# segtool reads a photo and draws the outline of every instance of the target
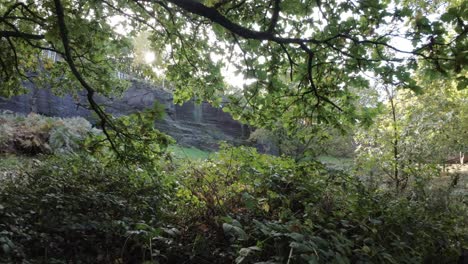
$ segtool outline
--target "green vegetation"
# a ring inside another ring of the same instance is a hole
[[[2,159],[0,159],[0,169],[1,167],[2,171],[13,170],[17,169],[23,166],[27,163],[29,159],[25,158],[21,158],[16,155],[2,155]]]
[[[9,179],[13,178],[20,177],[34,165],[40,162],[40,157],[34,157],[20,156],[13,154],[0,154],[0,182],[5,179]]]
[[[445,163],[450,157],[460,163],[460,154],[468,152],[468,90],[457,90],[453,82],[449,80],[436,80],[426,84],[426,92],[418,95],[406,90],[401,91],[385,87],[386,102],[381,106],[380,113],[375,119],[374,123],[367,127],[358,129],[355,138],[358,144],[357,155],[358,173],[366,175],[374,174],[372,180],[379,182],[386,181],[396,189],[404,189],[409,181],[418,181],[440,176],[440,170],[445,167]]]
[[[78,260],[82,263],[92,263],[105,261],[114,263],[119,259],[129,262],[132,258],[144,252],[144,237],[141,233],[146,226],[156,226],[159,214],[158,206],[161,195],[155,181],[147,178],[142,174],[115,164],[104,164],[91,157],[80,155],[52,157],[20,177],[3,180],[0,192],[0,242],[2,250],[0,263],[14,263],[27,261],[34,263],[63,263]]]
[[[85,119],[45,117],[33,113],[26,116],[3,113],[0,119],[0,263],[265,263],[330,263],[343,264],[374,263],[456,263],[468,246],[468,212],[466,170],[447,171],[446,160],[464,161],[464,153],[468,152],[467,65],[467,2],[459,0],[424,1],[418,0],[301,0],[157,0],[111,0],[99,1],[77,0],[0,0],[0,96],[13,96],[27,91],[23,85],[34,84],[33,88],[48,87],[58,95],[68,94],[76,100],[83,91],[88,102],[79,105],[93,110],[95,128]],[[165,81],[174,92],[174,101],[178,103],[191,99],[221,105],[237,119],[258,128],[251,136],[251,141],[277,149],[278,156],[267,155],[245,146],[234,147],[222,144],[216,154],[175,146],[175,140],[154,128],[154,121],[163,117],[165,107],[157,103],[148,109],[117,117],[108,114],[96,95],[115,98],[127,88],[130,81],[119,79],[120,73],[149,81]],[[242,75],[244,83],[226,83],[223,76],[228,69]],[[153,64],[143,64],[148,51],[156,52]]]
[[[198,160],[202,160],[206,159],[210,156],[210,152],[201,150],[197,148],[193,147],[169,146],[168,151],[173,154],[176,158],[183,159]]]
[[[346,158],[331,156],[324,156],[326,155],[317,157],[317,160],[321,162],[325,165],[330,168],[346,171],[348,171],[352,169],[354,164],[354,160],[351,158]]]
[[[85,139],[91,134],[99,135],[102,131],[94,129],[86,119],[77,117],[75,118],[65,118],[45,117],[33,113],[26,116],[5,113],[7,114],[0,114],[0,153],[17,153],[29,155],[51,153],[60,154],[74,152],[80,149]]]
[[[108,263],[123,262],[179,263],[186,261],[193,263],[252,263],[256,262],[295,263],[421,263],[429,259],[435,263],[454,263],[458,257],[460,248],[468,244],[467,206],[460,197],[450,196],[446,185],[430,192],[421,185],[411,187],[412,192],[404,193],[371,189],[358,179],[339,171],[329,172],[321,163],[311,162],[296,163],[293,159],[259,154],[253,148],[225,146],[209,160],[169,162],[162,160],[157,165],[163,172],[157,177],[151,176],[145,170],[95,158],[86,154],[52,157],[35,166],[21,177],[3,180],[0,191],[1,229],[0,240],[4,263],[27,261],[31,262],[62,263],[77,260],[85,263],[102,262]]]

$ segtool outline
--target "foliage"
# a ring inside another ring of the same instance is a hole
[[[33,158],[28,156],[21,156],[6,154],[0,154],[0,180],[12,178],[22,177],[25,171],[29,171],[34,165],[39,163],[41,158],[37,156]]]
[[[67,153],[75,151],[80,148],[80,142],[82,142],[86,139],[89,134],[97,134],[101,133],[100,131],[92,127],[92,126],[87,120],[83,118],[70,118],[62,119],[62,124],[60,124],[51,129],[49,139],[49,143],[52,149],[56,152],[63,152]]]
[[[73,118],[66,118],[46,117],[32,113],[26,116],[8,113],[0,115],[0,144],[1,148],[0,152],[5,152],[29,154],[48,153],[53,152],[57,154],[62,153],[71,153],[80,149],[83,145],[87,137],[91,135],[97,135],[102,132],[92,127],[86,119],[77,117]]]
[[[451,263],[458,257],[459,249],[467,246],[468,212],[462,196],[450,196],[449,189],[431,190],[422,185],[398,196],[394,193],[366,187],[361,181],[340,171],[329,171],[318,162],[297,162],[287,157],[276,157],[257,153],[255,149],[244,147],[236,148],[224,145],[219,152],[204,160],[178,160],[167,163],[161,155],[152,169],[144,164],[125,164],[113,158],[114,152],[96,152],[94,157],[84,153],[58,156],[35,162],[34,167],[16,177],[1,179],[0,200],[0,237],[1,259],[6,263],[20,261],[58,263],[77,261],[87,263],[129,262],[185,263],[254,263],[258,262],[283,263],[417,263],[430,260],[434,263]]]
[[[165,113],[162,104],[155,102],[153,107],[140,112],[136,112],[126,116],[115,117],[109,116],[107,121],[112,123],[113,130],[108,130],[103,125],[103,133],[96,137],[89,138],[86,144],[90,151],[104,159],[117,159],[129,164],[144,166],[148,169],[153,170],[158,162],[160,157],[166,154],[166,150],[169,145],[175,143],[172,138],[156,129],[154,124],[155,120],[162,118]]]
[[[263,152],[281,156],[282,155],[293,157],[298,160],[315,158],[320,155],[327,154],[339,157],[352,157],[354,153],[354,148],[352,134],[352,126],[347,126],[349,131],[344,131],[340,129],[328,126],[310,126],[306,125],[298,127],[292,131],[289,131],[280,124],[276,124],[270,129],[262,128],[258,128],[250,134],[249,141],[256,144]]]
[[[425,92],[418,95],[406,91],[396,90],[383,109],[380,115],[375,119],[375,123],[368,128],[361,128],[356,137],[358,144],[358,164],[361,168],[361,173],[368,175],[382,172],[390,178],[393,186],[400,179],[403,189],[408,179],[412,181],[438,175],[439,171],[438,164],[442,165],[450,158],[468,150],[467,140],[468,106],[466,99],[468,95],[465,90],[457,90],[453,82],[440,80],[425,88]]]
[[[169,247],[168,257],[174,256],[176,252],[183,252],[195,260],[200,259],[217,258],[219,263],[233,262],[240,263],[356,263],[421,263],[425,261],[434,261],[428,263],[453,263],[458,256],[460,247],[467,244],[466,205],[457,197],[452,197],[444,192],[428,194],[415,188],[413,194],[398,196],[391,192],[369,189],[355,178],[339,172],[328,172],[318,163],[295,163],[291,158],[281,158],[258,154],[254,149],[225,147],[211,160],[183,165],[168,176],[175,191],[172,210],[174,219],[185,231],[174,241],[181,244],[182,248],[175,246]],[[228,243],[230,247],[221,252],[222,246],[213,243]],[[198,248],[189,254],[187,247]]]
[[[151,48],[159,53],[155,57],[167,59],[158,66],[164,68],[166,78],[175,86],[175,101],[181,102],[192,98],[220,103],[220,96],[226,90],[222,74],[227,64],[250,81],[232,99],[228,107],[235,117],[266,127],[280,120],[288,130],[304,123],[329,124],[337,125],[342,122],[365,118],[365,109],[356,104],[358,98],[355,91],[369,86],[369,74],[385,83],[418,90],[418,86],[411,74],[418,66],[424,73],[425,79],[434,76],[453,78],[459,88],[466,88],[466,3],[462,1],[385,1],[379,0],[363,1],[297,1],[289,0],[255,1],[206,1],[184,0],[142,1],[129,2],[118,0],[95,1],[73,0],[49,0],[38,2],[28,2],[1,0],[0,11],[0,67],[1,95],[8,96],[24,92],[20,87],[24,81],[32,81],[38,84],[51,83],[57,90],[75,92],[84,88],[91,107],[103,122],[108,118],[93,98],[96,93],[105,95],[123,90],[127,83],[116,78],[116,71],[132,64],[132,59],[140,57],[132,53],[132,46],[127,37],[135,37],[142,32],[147,32]],[[54,64],[43,58],[42,52],[55,51],[61,59]],[[408,44],[404,49],[394,44],[395,40],[405,39]],[[113,128],[107,121],[101,124]]]
[[[262,147],[264,152],[274,154],[280,155],[285,155],[299,157],[304,151],[306,147],[302,144],[301,140],[290,136],[286,133],[285,129],[279,126],[271,130],[266,129],[262,128],[258,128],[250,134],[249,139],[250,142],[254,142]]]
[[[5,230],[0,234],[1,261],[6,263],[26,261],[35,262],[65,263],[78,260],[85,263],[132,262],[139,262],[152,259],[151,239],[166,232],[157,224],[160,209],[159,203],[163,197],[158,179],[164,163],[166,147],[172,142],[169,137],[154,129],[154,118],[163,115],[159,105],[144,112],[113,119],[114,124],[131,127],[130,134],[122,134],[116,137],[119,141],[103,141],[104,131],[93,129],[87,120],[80,118],[63,119],[45,117],[33,114],[24,117],[15,115],[5,116],[5,124],[16,129],[12,135],[16,133],[44,133],[44,140],[39,145],[54,149],[53,154],[44,162],[39,161],[33,169],[25,167],[18,172],[12,167],[1,174],[14,176],[1,178],[0,201],[1,229]],[[110,151],[112,142],[117,142],[118,152]],[[129,151],[124,158],[116,159],[116,155]],[[35,154],[39,153],[30,151],[25,154]]]
[[[31,155],[41,153],[69,154],[85,149],[96,154],[101,153],[101,157],[106,159],[119,158],[127,162],[143,164],[152,162],[165,153],[166,148],[173,143],[173,139],[154,128],[154,120],[162,118],[165,112],[160,103],[155,103],[153,107],[130,115],[116,118],[108,116],[116,130],[104,131],[94,128],[86,119],[79,117],[67,118],[47,117],[32,113],[26,116],[11,113],[0,115],[0,152],[21,153]],[[115,140],[106,141],[107,134]],[[114,155],[110,154],[114,150]]]
[[[299,160],[315,158],[321,155],[329,155],[339,157],[345,157],[349,158],[354,156],[355,147],[354,136],[355,130],[359,127],[367,127],[372,124],[374,119],[380,112],[380,104],[378,100],[379,94],[375,89],[360,87],[358,88],[350,88],[350,92],[358,94],[357,95],[353,104],[356,109],[356,119],[352,120],[342,120],[338,123],[328,123],[324,120],[314,120],[298,119],[294,124],[290,124],[284,120],[273,123],[265,127],[257,128],[250,136],[249,140],[262,145],[267,153],[272,153],[283,154],[294,157]],[[274,151],[267,151],[272,149]]]
[[[103,163],[89,156],[68,155],[44,161],[27,174],[11,179],[3,179],[0,190],[0,263],[26,262],[33,263],[67,263],[71,261],[83,263],[109,263],[139,261],[149,256],[145,254],[148,242],[145,236],[148,232],[158,233],[157,229],[149,228],[158,222],[160,193],[156,180],[142,171],[124,167],[117,163]]]

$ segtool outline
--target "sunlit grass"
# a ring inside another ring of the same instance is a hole
[[[207,159],[211,154],[211,152],[206,151],[193,147],[187,148],[189,147],[173,146],[169,146],[169,151],[173,153],[173,155],[177,158],[183,159],[202,160]]]

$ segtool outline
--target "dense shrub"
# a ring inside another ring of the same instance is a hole
[[[195,248],[203,248],[191,253],[194,257],[207,258],[207,252],[220,263],[231,261],[240,263],[455,263],[462,247],[466,247],[468,241],[467,208],[461,197],[452,197],[446,192],[424,192],[417,190],[403,194],[396,194],[388,191],[369,189],[356,178],[339,172],[329,172],[317,163],[295,163],[290,159],[258,154],[253,148],[225,148],[212,160],[181,166],[171,177],[178,180],[173,183],[176,191],[174,209],[177,213],[176,217],[187,232],[181,235],[182,245],[190,244]],[[230,246],[219,253],[221,240]]]
[[[44,162],[25,175],[11,179],[3,179],[0,190],[0,262],[5,263],[120,263],[141,262],[150,256],[146,254],[147,234],[158,231],[150,226],[157,226],[160,191],[156,181],[141,170],[137,170],[114,163],[104,164],[89,156],[68,155],[62,158],[54,158]]]
[[[330,171],[317,162],[296,163],[293,159],[259,154],[253,148],[223,146],[219,152],[207,160],[168,162],[161,158],[159,165],[150,169],[137,165],[121,164],[108,157],[70,154],[40,162],[24,175],[1,180],[0,193],[0,262],[61,263],[192,263],[455,263],[462,247],[468,247],[468,210],[463,197],[450,195],[448,189],[432,190],[420,185],[406,193],[396,193],[383,189],[369,188],[358,179],[341,171]]]
[[[71,153],[79,150],[85,139],[90,135],[96,135],[101,133],[98,129],[94,129],[86,119],[78,117],[70,118],[47,117],[32,113],[26,116],[10,113],[2,113],[0,116],[0,153],[18,153],[32,155],[43,153],[54,153],[58,154]]]

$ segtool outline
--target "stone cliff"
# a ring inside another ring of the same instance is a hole
[[[241,144],[249,137],[250,131],[249,126],[241,124],[219,108],[212,107],[209,103],[196,104],[192,101],[179,105],[174,105],[172,94],[168,91],[143,82],[132,81],[132,85],[121,97],[112,99],[101,97],[97,98],[99,103],[105,106],[107,112],[117,116],[124,115],[150,107],[157,101],[165,106],[166,115],[163,119],[156,121],[156,128],[176,139],[177,143],[183,146],[191,146],[206,150],[216,150],[220,141],[225,141],[235,144]],[[30,84],[25,84],[30,92],[26,94],[9,98],[0,98],[0,109],[24,113],[33,112],[49,116],[71,117],[78,116],[93,120],[92,113],[83,106],[87,104],[84,94],[73,97],[69,95],[60,97],[55,95],[48,89],[39,89]]]

